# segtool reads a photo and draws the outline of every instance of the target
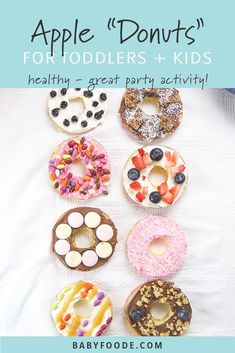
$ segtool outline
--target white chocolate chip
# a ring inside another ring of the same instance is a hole
[[[60,240],[56,241],[56,242],[54,246],[55,250],[58,255],[66,255],[70,250],[70,245],[68,241],[66,240]]]
[[[94,266],[98,262],[98,258],[97,254],[93,251],[92,250],[88,250],[84,252],[82,256],[82,261],[85,266],[90,267]]]
[[[55,231],[56,235],[59,239],[66,239],[71,235],[72,231],[71,227],[67,224],[59,224],[56,229]]]
[[[111,244],[107,242],[100,242],[96,247],[96,251],[97,255],[101,258],[107,258],[111,255],[113,250]]]
[[[101,218],[99,214],[95,212],[88,212],[85,216],[85,224],[90,228],[94,228],[98,227],[101,221]]]
[[[68,222],[70,226],[74,228],[77,228],[81,227],[84,221],[83,215],[81,213],[77,212],[73,212],[69,214],[68,218]]]
[[[113,229],[110,225],[106,224],[102,224],[97,228],[96,233],[96,237],[97,235],[98,239],[102,241],[106,241],[110,240],[113,236]]]
[[[81,261],[81,254],[79,252],[75,251],[71,251],[67,253],[65,257],[65,261],[68,266],[74,268],[80,265]]]

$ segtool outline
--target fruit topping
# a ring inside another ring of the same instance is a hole
[[[161,201],[162,197],[160,193],[161,192],[159,192],[153,191],[155,192],[151,192],[149,196],[150,203],[151,202],[155,204],[159,203]]]
[[[183,165],[180,165],[177,169],[178,172],[183,173],[186,167],[184,166],[186,165],[181,164]]]
[[[158,186],[158,190],[162,196],[163,195],[166,194],[168,191],[168,186],[166,182],[163,182],[162,184]]]
[[[100,96],[100,100],[105,101],[107,100],[107,95],[105,93],[101,93]]]
[[[50,92],[50,96],[53,98],[57,95],[56,91],[53,90]]]
[[[179,193],[181,189],[180,185],[178,184],[174,186],[168,191],[174,196],[174,199]]]
[[[145,195],[143,193],[139,192],[136,194],[136,198],[137,198],[139,202],[143,202],[144,198],[145,200]]]
[[[174,178],[175,183],[179,184],[183,184],[184,183],[186,178],[184,174],[182,173],[176,173],[176,174]]]
[[[67,93],[67,89],[66,88],[62,88],[60,92],[62,96],[63,95],[66,95]]]
[[[142,319],[144,315],[144,311],[140,309],[135,309],[130,313],[130,317],[133,322],[137,322],[141,320]]]
[[[143,194],[146,196],[148,193],[148,187],[143,187],[142,190]]]
[[[127,173],[129,179],[133,180],[137,180],[140,176],[140,174],[139,170],[135,168],[131,168],[130,170],[129,168],[128,175]]]
[[[139,148],[141,149],[138,149],[138,151],[141,157],[143,157],[145,153],[144,149],[143,148]]]
[[[171,152],[170,151],[166,151],[165,154],[167,160],[170,161],[171,159]]]
[[[143,162],[144,160],[145,165],[150,165],[152,163],[152,159],[150,157],[149,153],[145,153],[143,157]]]
[[[171,205],[174,201],[174,197],[175,198],[173,194],[170,192],[168,192],[162,196],[162,198],[166,203]]]
[[[59,114],[59,108],[54,108],[51,112],[54,117],[57,117]]]
[[[144,162],[142,157],[139,155],[132,157],[132,161],[136,168],[140,170],[143,169],[145,169],[146,166]]]
[[[68,106],[68,103],[66,101],[62,101],[60,105],[61,108],[64,109]]]
[[[173,165],[177,165],[176,164],[179,158],[179,153],[175,151],[174,151],[172,156],[171,159]]]
[[[183,307],[181,308],[177,311],[177,315],[178,319],[183,320],[181,321],[186,321],[190,319],[190,312],[188,308]]]
[[[154,161],[160,161],[163,157],[163,151],[159,148],[153,148],[150,153],[150,158]]]
[[[135,181],[130,184],[130,188],[136,191],[140,191],[141,189],[142,188],[140,183]]]

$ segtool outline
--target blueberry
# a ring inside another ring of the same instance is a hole
[[[155,204],[159,203],[161,200],[161,194],[158,192],[157,192],[153,191],[155,192],[151,192],[149,196],[150,203],[151,202]]]
[[[70,123],[68,119],[64,119],[63,124],[63,125],[67,127],[71,124]]]
[[[59,114],[59,108],[54,108],[51,112],[54,117],[57,117]]]
[[[184,174],[182,173],[176,173],[176,176],[175,174],[174,179],[175,183],[179,184],[183,184],[184,183],[186,178]]]
[[[93,107],[97,107],[99,103],[96,101],[95,100],[92,104]]]
[[[144,315],[144,311],[140,309],[134,309],[130,314],[131,319],[133,322],[137,322],[141,320],[141,317],[142,319]]]
[[[65,101],[62,101],[60,105],[61,108],[63,109],[67,107],[68,105],[69,104]]]
[[[88,118],[92,117],[93,114],[92,111],[88,110],[90,111],[87,111],[86,115]]]
[[[72,122],[78,122],[78,117],[77,116],[73,116],[71,119]]]
[[[100,96],[100,100],[105,101],[107,100],[107,95],[105,93],[101,93]]]
[[[89,90],[85,91],[84,90],[83,94],[85,97],[90,98],[93,96],[93,92]]]
[[[159,148],[153,148],[150,153],[150,158],[154,161],[160,161],[163,157],[163,151]]]
[[[81,122],[81,126],[85,128],[85,126],[86,128],[88,124],[87,121],[85,121],[85,120]]]
[[[52,90],[50,93],[50,95],[52,98],[56,96],[57,95],[56,91]]]
[[[140,174],[139,170],[135,168],[131,168],[130,170],[129,168],[128,175],[127,173],[129,179],[133,180],[137,180],[140,176]]]
[[[62,96],[63,95],[66,95],[67,91],[67,89],[66,88],[62,88],[60,92]]]
[[[188,308],[184,307],[183,307],[177,311],[177,315],[178,319],[183,320],[181,321],[185,321],[189,320],[190,316],[190,310]]]
[[[101,119],[103,114],[104,114],[104,111],[102,110],[100,111],[96,113],[95,112],[94,118],[98,120],[100,120]]]

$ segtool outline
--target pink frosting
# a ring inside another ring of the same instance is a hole
[[[106,192],[109,181],[111,168],[107,153],[103,147],[96,141],[83,136],[83,144],[79,143],[79,139],[81,142],[81,137],[74,137],[65,141],[58,146],[58,151],[54,152],[49,163],[49,173],[52,178],[54,187],[60,194],[70,198],[73,197],[83,200],[93,197]],[[71,168],[71,164],[65,163],[66,160],[64,156],[71,154],[70,159],[72,163],[77,159],[81,159],[84,161],[85,169],[85,177],[73,174]],[[95,175],[91,174],[90,167]],[[60,169],[61,164],[64,168]],[[89,180],[85,179],[89,176]]]
[[[149,216],[139,221],[135,226],[134,226],[129,235],[127,241],[127,250],[129,261],[135,268],[139,272],[147,276],[154,277],[163,277],[168,276],[176,272],[182,266],[186,252],[187,247],[185,234],[177,224],[168,218],[157,216]],[[170,245],[162,255],[156,256],[149,251],[149,247],[152,241],[158,238],[164,237],[165,236],[170,237]]]

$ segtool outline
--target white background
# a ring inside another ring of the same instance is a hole
[[[87,205],[101,208],[111,216],[118,229],[118,244],[115,252],[109,263],[92,272],[84,273],[70,271],[60,264],[50,250],[51,230],[55,221],[63,212],[77,205],[61,198],[50,186],[47,170],[47,163],[54,147],[67,138],[66,134],[57,131],[50,122],[47,116],[47,100],[49,89],[1,89],[0,94],[0,123],[1,143],[0,148],[1,184],[0,273],[0,335],[57,335],[50,315],[50,306],[57,292],[68,283],[81,279],[93,281],[105,289],[110,296],[114,306],[114,319],[108,334],[115,335],[126,335],[130,334],[123,321],[122,313],[125,300],[130,291],[145,280],[129,266],[125,251],[125,240],[130,227],[137,221],[153,211],[140,208],[131,203],[124,193],[121,180],[122,167],[128,157],[140,144],[121,127],[118,112],[120,102],[124,89],[107,89],[109,98],[109,112],[104,125],[87,134],[103,144],[107,150],[112,164],[112,182],[110,195],[90,200]],[[234,115],[235,97],[225,91],[209,90],[184,89],[180,91],[184,106],[184,117],[181,125],[175,134],[160,142],[180,151],[189,168],[189,186],[180,200],[172,207],[159,213],[169,217],[180,224],[187,234],[188,250],[184,265],[178,273],[170,278],[181,288],[190,299],[193,310],[193,319],[187,335],[235,335],[235,165],[235,121]]]

